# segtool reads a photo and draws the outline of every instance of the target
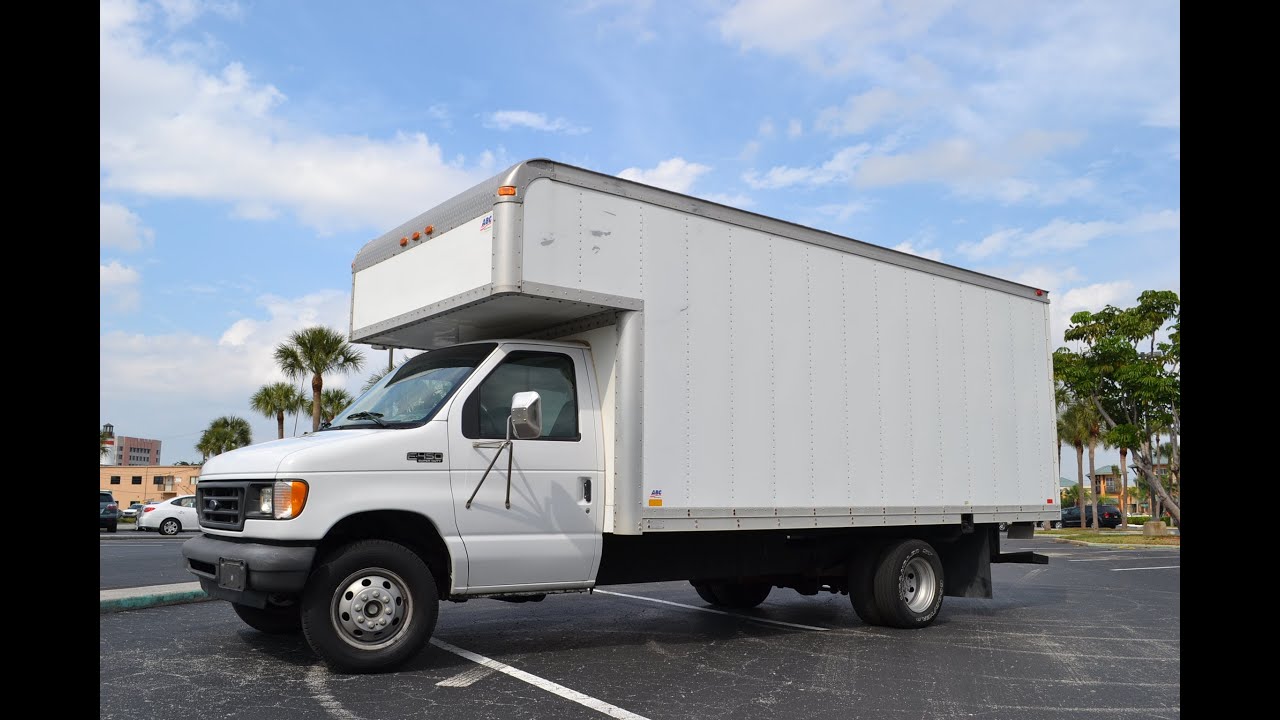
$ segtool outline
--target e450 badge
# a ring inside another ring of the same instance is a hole
[[[407,452],[406,460],[415,461],[421,463],[443,463],[443,453],[437,452]]]

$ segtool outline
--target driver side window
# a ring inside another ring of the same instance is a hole
[[[500,365],[492,371],[469,397],[463,407],[462,430],[465,437],[472,439],[504,439],[514,393],[537,390],[541,398],[543,439],[576,441],[580,439],[574,368],[572,359],[565,354],[528,351],[517,351],[508,355]]]

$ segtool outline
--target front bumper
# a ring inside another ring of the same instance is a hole
[[[183,543],[182,551],[188,570],[198,578],[204,591],[213,597],[256,607],[265,607],[269,594],[297,594],[303,589],[316,553],[315,546],[292,546],[247,542],[235,542],[208,535],[200,535]],[[227,563],[243,563],[243,577],[236,577],[223,574]]]

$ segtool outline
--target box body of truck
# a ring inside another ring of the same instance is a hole
[[[434,626],[436,598],[534,599],[616,583],[687,579],[705,602],[728,608],[756,606],[776,587],[847,593],[864,623],[906,628],[928,625],[946,595],[990,598],[992,562],[1044,562],[1042,555],[999,552],[998,524],[1009,524],[1011,537],[1029,537],[1034,523],[1058,518],[1056,435],[1047,296],[1043,291],[833,234],[547,160],[525,161],[367,243],[352,262],[351,342],[427,351],[403,363],[320,432],[234,451],[207,463],[198,490],[204,534],[183,546],[189,567],[210,594],[231,601],[248,624],[268,631],[302,625],[313,648],[337,670],[392,668],[416,651]]]
[[[504,337],[581,340],[589,344],[603,395],[606,533],[935,524],[1018,522],[1057,518],[1056,431],[1047,297],[1038,290],[896,251],[548,161],[529,161],[396,229],[362,248],[353,266],[351,338],[357,342],[426,350],[462,342]],[[498,187],[516,188],[516,195],[498,196]]]

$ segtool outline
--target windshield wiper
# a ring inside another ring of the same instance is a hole
[[[386,427],[386,423],[381,420],[383,414],[374,412],[365,411],[361,411],[347,415],[346,419],[351,420],[358,420],[367,419],[371,420],[381,427]]]

